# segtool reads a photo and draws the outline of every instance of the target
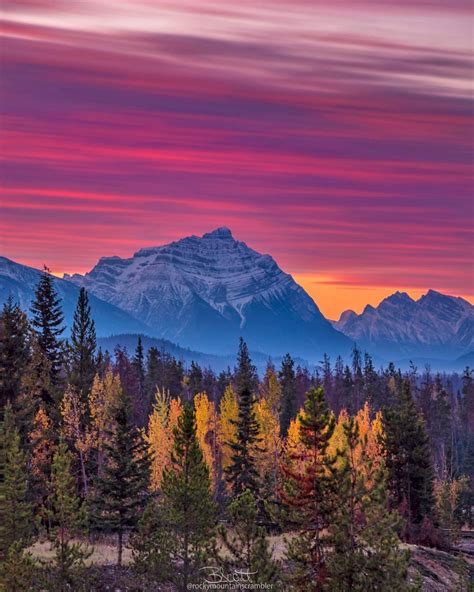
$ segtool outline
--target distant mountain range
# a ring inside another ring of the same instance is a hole
[[[474,307],[462,298],[445,295],[430,289],[426,294],[415,300],[405,293],[397,292],[385,299],[376,307],[368,305],[360,315],[350,310],[344,312],[338,321],[333,322],[334,327],[343,332],[361,347],[375,352],[384,359],[398,359],[412,357],[431,357],[447,359],[465,355],[474,350]]]
[[[287,274],[281,270],[271,256],[260,254],[234,238],[228,228],[219,228],[200,237],[191,236],[167,245],[142,249],[129,258],[103,257],[89,273],[55,278],[55,285],[62,300],[66,323],[70,327],[80,287],[84,286],[89,293],[98,336],[108,349],[113,349],[112,341],[122,339],[127,346],[135,344],[137,334],[148,336],[150,342],[186,361],[202,356],[201,363],[218,368],[232,362],[240,335],[244,338],[261,365],[269,355],[276,359],[287,352],[311,363],[320,361],[323,353],[347,357],[354,343],[374,356],[377,363],[400,362],[405,365],[412,359],[438,368],[457,369],[474,355],[474,307],[465,300],[430,290],[417,301],[406,294],[398,292],[382,301],[377,307],[367,306],[360,315],[352,311],[345,311],[338,321],[329,321],[322,315],[313,299]],[[41,272],[0,256],[0,304],[11,295],[25,310],[29,309]]]

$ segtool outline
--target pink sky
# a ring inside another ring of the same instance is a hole
[[[382,0],[238,2],[235,6],[219,1],[113,1],[16,0],[4,2],[1,98],[2,173],[0,236],[1,255],[38,267],[46,263],[57,273],[89,270],[102,255],[129,256],[143,246],[156,245],[225,225],[256,250],[269,253],[309,291],[325,314],[334,318],[347,307],[358,310],[400,288],[416,296],[430,288],[473,299],[472,42],[470,3],[464,0],[404,0],[396,3]]]

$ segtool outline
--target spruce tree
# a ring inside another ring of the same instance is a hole
[[[384,410],[383,417],[383,426],[384,430],[382,438],[389,478],[389,487],[391,506],[399,511],[406,521],[405,539],[410,540],[416,540],[421,526],[425,518],[429,520],[433,513],[434,503],[433,482],[434,478],[430,447],[423,419],[416,407],[411,394],[411,389],[409,381],[404,381],[395,405]]]
[[[308,391],[304,409],[298,416],[301,446],[294,450],[286,450],[281,464],[282,482],[280,493],[283,502],[288,509],[287,517],[290,527],[296,531],[296,535],[287,545],[286,557],[288,564],[288,581],[300,591],[320,591],[324,589],[328,548],[326,532],[335,509],[336,501],[337,479],[334,471],[336,459],[328,454],[328,446],[335,427],[335,418],[328,408],[323,389],[313,389]]]
[[[248,489],[257,497],[259,492],[258,473],[256,465],[256,456],[260,439],[258,435],[259,429],[254,408],[255,398],[253,390],[256,384],[256,370],[250,358],[246,344],[241,337],[239,346],[238,361],[235,376],[237,390],[238,410],[238,416],[236,421],[232,421],[236,428],[235,440],[227,443],[231,451],[231,463],[225,470],[229,482],[234,496],[238,496]]]
[[[20,393],[22,377],[26,369],[29,358],[28,327],[28,322],[25,313],[15,304],[10,296],[3,307],[0,317],[0,410],[3,410],[8,401],[14,405]]]
[[[60,441],[53,458],[51,470],[50,492],[46,506],[46,512],[49,516],[52,527],[48,533],[54,553],[53,558],[53,569],[51,585],[53,590],[64,592],[77,588],[84,566],[84,561],[92,554],[92,550],[81,544],[72,541],[73,535],[79,534],[85,525],[85,511],[76,492],[76,481],[71,473],[72,455],[64,441]]]
[[[138,339],[134,357],[132,363],[135,369],[138,385],[138,396],[144,405],[145,383],[145,375],[144,354],[144,350],[141,336],[139,336]]]
[[[245,569],[250,575],[251,582],[257,584],[265,584],[272,585],[273,590],[280,589],[281,581],[280,564],[272,558],[272,551],[269,545],[264,528],[258,525],[259,510],[257,502],[251,491],[247,490],[231,502],[228,509],[230,521],[229,528],[221,526],[219,532],[226,553],[221,560],[226,568]]]
[[[22,543],[18,542],[12,545],[9,549],[5,560],[0,562],[0,589],[3,592],[26,592],[43,591],[44,587],[40,584],[39,579],[40,574],[38,562],[30,552],[26,551]]]
[[[247,345],[244,340],[240,337],[239,348],[237,358],[237,367],[235,371],[235,375],[236,391],[239,397],[241,392],[254,392],[258,381],[255,367],[252,363]]]
[[[118,549],[117,558],[117,564],[121,565],[122,561],[123,541],[124,534],[136,525],[146,504],[149,481],[150,459],[147,446],[140,431],[133,425],[131,418],[130,400],[125,393],[121,391],[112,411],[112,424],[107,432],[107,437],[104,445],[105,459],[102,475],[97,481],[97,492],[94,502],[94,512],[98,521],[99,525],[117,534]]]
[[[96,372],[95,356],[96,346],[96,338],[95,325],[91,315],[91,309],[86,290],[81,288],[79,294],[71,331],[70,356],[70,376],[69,380],[70,384],[76,388],[83,402],[85,402],[91,389],[93,380]]]
[[[236,427],[236,433],[235,440],[227,443],[231,451],[231,462],[225,471],[234,497],[238,496],[248,489],[257,497],[259,493],[258,471],[256,465],[260,439],[259,436],[259,430],[254,407],[254,397],[251,391],[245,389],[239,392],[238,401],[238,416],[237,420],[232,422]]]
[[[32,506],[28,499],[28,481],[26,453],[20,447],[20,436],[15,424],[13,412],[11,405],[7,404],[3,420],[0,426],[0,514],[1,518],[0,525],[0,561],[5,561],[9,550],[15,543],[17,552],[29,545],[32,532],[33,517]]]
[[[296,416],[297,410],[296,389],[296,385],[294,367],[294,361],[288,353],[283,358],[279,376],[282,394],[281,402],[280,421],[280,433],[282,437],[286,437],[291,420]]]
[[[60,304],[60,299],[57,294],[49,269],[45,266],[35,292],[35,298],[31,306],[32,320],[32,324],[38,336],[38,342],[41,349],[50,363],[50,375],[51,383],[53,387],[58,385],[63,356],[62,353],[62,343],[60,337],[64,330],[63,323],[63,315]],[[52,398],[48,402],[52,402]]]
[[[337,590],[341,592],[376,592],[380,590],[386,590],[403,592],[408,590],[407,575],[409,553],[401,549],[397,533],[400,518],[397,512],[388,512],[386,480],[386,473],[384,465],[375,466],[368,453],[368,439],[359,437],[359,426],[352,417],[343,425],[346,444],[342,456],[342,465],[338,474],[337,501],[328,530],[328,545],[327,570],[324,589],[328,591]]]
[[[181,592],[186,592],[189,583],[195,581],[201,567],[205,566],[210,556],[214,553],[216,510],[212,497],[209,470],[205,462],[197,440],[194,410],[190,404],[185,404],[174,431],[174,443],[170,467],[164,470],[162,486],[164,520],[170,541],[171,564],[175,565],[175,582]]]

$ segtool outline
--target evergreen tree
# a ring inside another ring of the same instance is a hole
[[[337,590],[341,592],[376,592],[380,590],[407,592],[407,571],[410,554],[400,549],[400,543],[396,530],[400,520],[397,512],[389,512],[387,506],[386,476],[383,464],[376,467],[369,455],[367,435],[363,439],[359,435],[359,427],[354,418],[350,418],[343,426],[346,444],[342,457],[342,465],[338,475],[337,499],[338,499],[328,531],[329,550],[327,560],[327,571],[324,589],[328,591]]]
[[[71,471],[72,455],[69,451],[64,441],[60,441],[53,458],[51,470],[50,493],[47,503],[46,512],[49,516],[52,527],[48,533],[54,553],[53,560],[52,589],[63,592],[76,588],[84,566],[84,561],[92,554],[92,550],[79,543],[72,542],[72,536],[79,533],[84,526],[85,518],[84,509],[76,492],[76,483]]]
[[[259,449],[258,445],[260,441],[258,423],[256,417],[254,405],[254,397],[250,390],[244,390],[239,392],[238,403],[238,416],[237,420],[232,422],[236,427],[235,440],[227,443],[231,451],[231,462],[225,471],[234,496],[238,496],[248,489],[257,497],[259,492],[258,473],[256,465]]]
[[[383,428],[382,443],[385,451],[386,461],[389,477],[389,487],[391,506],[399,511],[406,521],[405,539],[409,540],[416,539],[423,520],[432,516],[434,505],[433,480],[433,470],[428,437],[426,433],[423,419],[417,410],[412,397],[409,381],[404,381],[396,403],[393,407],[385,409],[383,415]]]
[[[279,563],[273,560],[272,551],[269,546],[264,527],[257,526],[259,511],[257,502],[251,491],[247,490],[231,502],[228,509],[230,520],[230,530],[221,525],[219,532],[226,553],[222,560],[223,564],[227,567],[247,570],[251,578],[252,583],[273,585],[272,589],[280,589],[281,580],[280,567]]]
[[[188,377],[188,390],[191,400],[199,393],[203,392],[203,373],[201,367],[196,363],[192,360],[190,367]]]
[[[38,342],[41,349],[50,363],[50,380],[53,387],[58,385],[63,356],[62,353],[62,345],[60,337],[64,330],[62,325],[64,320],[60,304],[60,299],[57,294],[49,269],[45,266],[42,275],[35,292],[35,298],[31,306],[32,318],[32,324],[35,329],[38,336]],[[51,398],[46,402],[53,402]]]
[[[159,383],[160,361],[160,351],[155,347],[150,347],[147,353],[145,378],[144,383],[145,401],[148,416],[154,403],[154,399],[157,388],[162,388]]]
[[[14,406],[20,392],[22,377],[26,369],[29,358],[28,327],[28,322],[25,314],[18,306],[14,304],[11,296],[3,306],[0,316],[0,410],[3,410],[9,400]]]
[[[280,432],[282,437],[286,437],[291,420],[296,416],[297,410],[296,390],[294,366],[294,362],[290,355],[286,354],[283,359],[279,376],[282,393],[280,420]]]
[[[9,549],[5,560],[0,562],[0,590],[7,592],[32,592],[36,590],[44,590],[44,587],[39,584],[38,577],[40,575],[38,562],[34,559],[32,553],[25,551],[23,543],[17,542],[12,545]]]
[[[81,287],[74,316],[71,333],[70,356],[70,376],[69,380],[70,384],[76,388],[82,400],[85,402],[91,389],[93,380],[96,372],[95,354],[96,348],[96,338],[95,325],[91,315],[91,310],[86,290]]]
[[[33,516],[32,507],[28,499],[28,479],[25,452],[21,449],[19,432],[15,425],[12,407],[7,404],[3,421],[0,426],[0,470],[1,474],[0,489],[0,561],[5,561],[12,545],[16,544],[18,552],[29,544],[32,531]]]
[[[252,363],[247,345],[244,340],[240,338],[238,355],[237,356],[237,367],[235,371],[235,377],[236,391],[239,397],[242,392],[248,392],[252,393],[255,391],[258,380],[255,366]]]
[[[319,388],[308,391],[304,409],[298,416],[298,420],[301,446],[285,451],[281,466],[282,476],[281,497],[288,510],[287,519],[298,534],[287,544],[288,580],[300,591],[323,591],[326,572],[326,559],[328,548],[326,531],[331,522],[336,503],[337,478],[334,473],[336,459],[328,454],[328,448],[335,426],[335,418],[328,408],[323,389]]]
[[[102,477],[97,479],[97,494],[94,503],[94,510],[99,524],[117,534],[118,540],[118,547],[117,564],[122,565],[123,537],[126,531],[136,526],[147,500],[147,495],[149,480],[150,459],[147,446],[140,431],[132,424],[131,417],[130,402],[128,396],[122,391],[119,395],[112,412],[112,424],[107,433],[107,438],[104,445],[105,455],[105,464]]]
[[[164,520],[170,541],[171,564],[179,566],[176,576],[176,583],[180,591],[185,592],[188,586],[196,577],[200,569],[206,562],[214,551],[215,531],[215,506],[212,500],[209,471],[197,440],[194,410],[190,404],[185,404],[174,432],[174,445],[171,457],[171,466],[164,470],[162,486]]]
[[[144,391],[145,376],[144,351],[142,340],[141,336],[138,336],[137,344],[133,360],[133,364],[135,368],[138,379],[139,385],[139,393],[141,397],[143,397]]]

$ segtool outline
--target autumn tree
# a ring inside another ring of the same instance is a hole
[[[299,590],[322,591],[326,575],[327,544],[325,533],[330,524],[335,505],[335,491],[337,487],[337,480],[334,475],[335,458],[328,454],[329,443],[335,427],[335,420],[328,408],[323,389],[319,388],[308,391],[303,411],[298,416],[300,446],[292,449],[286,449],[281,464],[282,479],[280,494],[283,502],[288,508],[288,518],[297,534],[287,545],[286,558],[288,562],[288,579]]]
[[[44,406],[40,406],[34,417],[28,436],[29,447],[31,451],[31,460],[30,462],[35,506],[35,510],[49,525],[49,518],[42,511],[48,492],[48,485],[50,480],[52,459],[55,452],[56,444],[56,435],[54,431],[52,422]]]
[[[69,381],[71,385],[75,387],[82,401],[85,403],[90,392],[96,371],[95,357],[96,349],[96,334],[94,321],[91,316],[91,309],[87,293],[84,287],[80,290],[71,330],[71,339],[69,349]]]
[[[232,451],[231,444],[236,441],[237,431],[237,423],[239,408],[237,397],[234,389],[232,385],[228,384],[225,390],[219,406],[219,441],[222,457],[222,467],[225,472],[230,467],[232,460]]]
[[[50,376],[51,384],[54,388],[58,386],[61,367],[63,359],[63,352],[61,338],[64,328],[63,323],[64,319],[60,303],[61,302],[54,285],[53,278],[48,268],[45,266],[35,292],[35,297],[31,306],[32,320],[32,324],[38,335],[38,342],[42,351],[50,362]],[[52,397],[47,403],[53,403]]]
[[[194,397],[194,401],[196,424],[196,435],[210,474],[213,491],[217,489],[217,483],[220,476],[220,469],[218,443],[217,439],[218,435],[218,423],[216,411],[214,403],[210,401],[206,393],[199,393]]]
[[[88,436],[86,422],[86,405],[74,387],[68,386],[61,402],[60,408],[62,419],[62,431],[63,435],[71,445],[78,455],[80,467],[82,484],[82,490],[85,498],[88,492],[87,459],[91,444],[91,440]]]
[[[257,466],[259,474],[259,481],[262,485],[262,494],[265,499],[276,499],[277,495],[278,481],[279,454],[281,444],[279,418],[276,410],[271,405],[270,401],[266,398],[262,398],[255,403],[255,414],[258,427],[258,435],[260,443],[257,453]]]
[[[163,470],[171,465],[171,452],[173,447],[174,429],[177,425],[179,417],[182,411],[182,405],[179,399],[171,399],[168,393],[163,392],[157,389],[155,396],[155,401],[152,412],[149,417],[147,431],[145,435],[145,439],[148,445],[151,458],[151,469],[150,484],[151,490],[155,492],[160,489],[163,476]]]

